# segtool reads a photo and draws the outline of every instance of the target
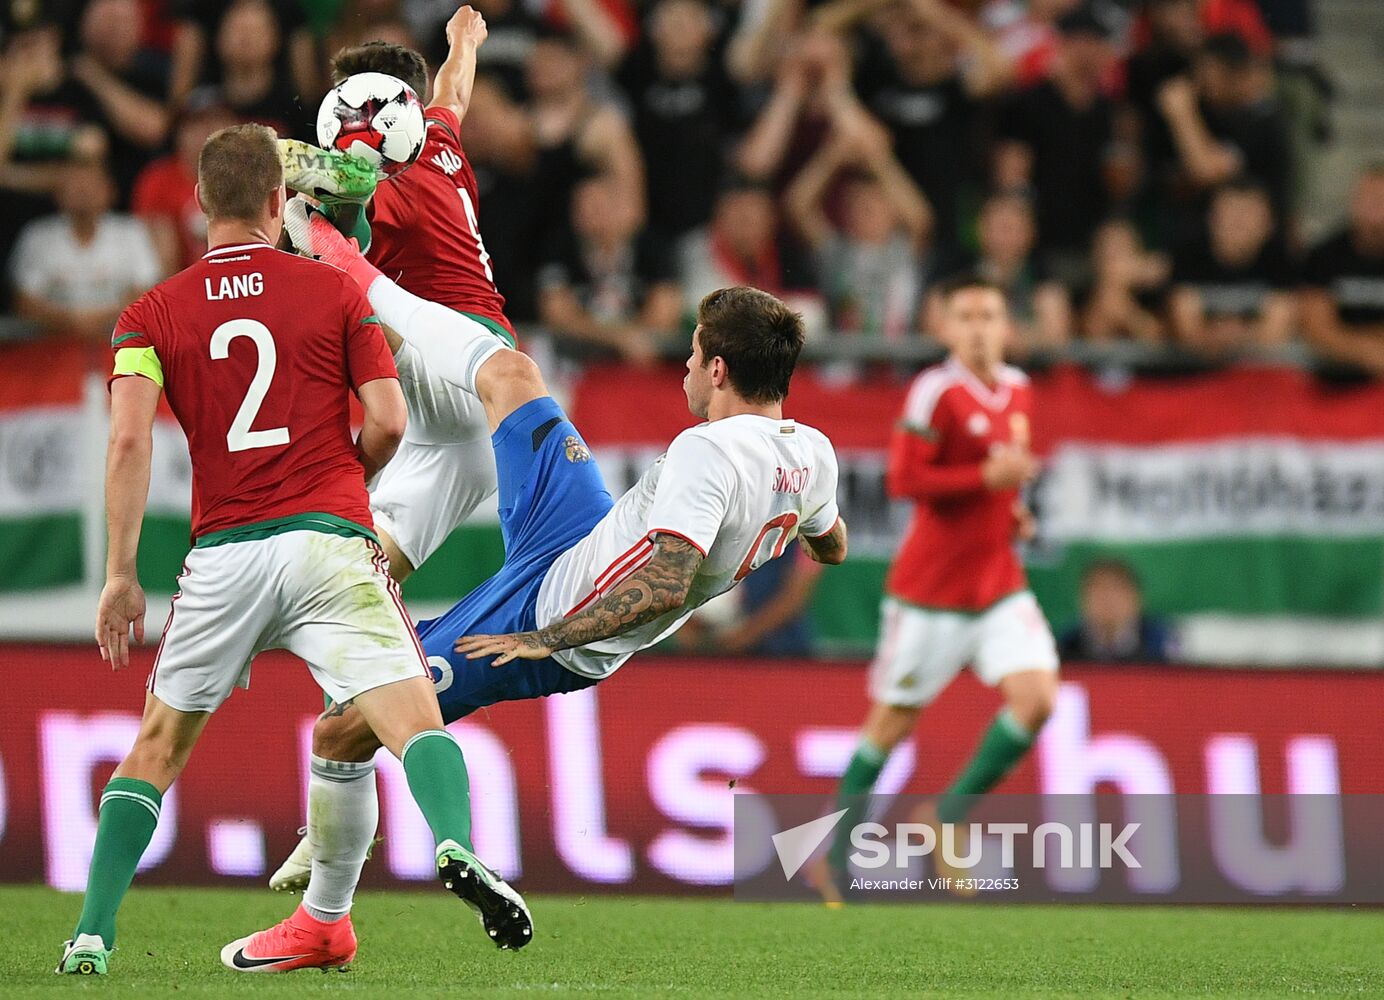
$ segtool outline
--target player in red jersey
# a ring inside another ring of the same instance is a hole
[[[880,640],[870,674],[871,707],[857,748],[841,779],[838,806],[850,809],[829,852],[814,865],[814,881],[828,903],[839,903],[846,878],[850,828],[861,819],[865,802],[894,747],[912,732],[919,714],[968,663],[985,683],[998,687],[1006,704],[986,731],[972,759],[937,802],[917,818],[936,826],[962,823],[972,797],[993,789],[1026,753],[1053,708],[1057,687],[1058,658],[1052,634],[1030,590],[1014,547],[1016,537],[1032,535],[1032,518],[1019,499],[1019,488],[1038,472],[1030,447],[1031,392],[1026,375],[1002,361],[1010,326],[1002,290],[987,281],[967,276],[948,283],[943,290],[940,337],[950,350],[948,361],[921,373],[910,388],[903,416],[891,439],[886,485],[890,496],[914,502],[914,517],[887,579]]]
[[[193,470],[193,542],[155,661],[138,738],[104,790],[82,914],[56,971],[103,975],[115,940],[115,915],[156,826],[163,794],[181,771],[211,713],[239,686],[248,686],[251,659],[264,649],[285,648],[307,660],[318,683],[338,704],[354,703],[404,766],[411,789],[436,838],[439,871],[461,867],[485,880],[469,846],[469,810],[461,806],[466,780],[460,749],[445,730],[422,651],[374,537],[364,481],[389,460],[403,435],[406,411],[393,360],[367,300],[352,280],[331,267],[272,249],[282,229],[285,194],[275,135],[260,125],[224,128],[209,138],[199,159],[198,200],[208,218],[209,253],[195,265],[152,289],[124,311],[115,328],[106,494],[109,560],[94,631],[103,656],[116,670],[127,666],[130,628],[141,641],[146,602],[135,571],[138,542],[149,482],[153,424],[161,393],[186,433]],[[345,966],[356,952],[349,916],[302,909],[273,929],[228,945],[221,958],[233,968],[258,971]],[[348,396],[354,390],[366,414],[359,438],[351,440]]]
[[[503,312],[504,300],[495,285],[477,221],[478,193],[474,174],[460,142],[461,124],[469,105],[478,49],[487,36],[483,17],[465,5],[447,23],[449,53],[436,75],[426,113],[427,139],[415,163],[374,188],[366,213],[370,225],[354,232],[372,262],[409,292],[442,304],[478,322],[507,346],[514,346],[513,331]],[[477,397],[432,374],[416,350],[387,329],[409,410],[409,426],[397,454],[372,485],[371,508],[392,576],[401,583],[436,550],[463,520],[497,490],[496,469],[488,422]],[[366,832],[365,837],[338,837],[332,842],[344,856],[355,852],[344,845],[372,842],[379,806],[370,756],[338,768],[331,776],[310,779],[309,810],[324,821]],[[332,61],[336,83],[358,73],[379,72],[401,79],[421,95],[427,87],[427,66],[421,54],[399,45],[374,42],[340,51]],[[270,886],[279,891],[302,891],[336,900],[349,899],[345,882],[330,873],[346,867],[330,864],[327,875],[314,874],[313,862],[323,856],[323,846],[314,842],[310,830],[270,878]],[[305,192],[342,195],[357,181],[345,154],[313,149],[309,155],[289,155],[289,186]],[[313,753],[340,762],[346,758],[334,746],[318,742]]]
[[[415,295],[442,304],[481,323],[509,347],[516,343],[478,226],[479,198],[475,176],[459,138],[474,82],[477,49],[487,36],[483,17],[465,5],[448,22],[449,55],[437,71],[426,111],[427,137],[418,159],[408,168],[363,194],[345,153],[312,149],[309,154],[285,140],[288,187],[309,194],[334,194],[346,200],[369,197],[361,223],[352,226],[350,205],[331,208],[340,226],[358,239],[369,261]],[[475,399],[432,375],[414,350],[389,333],[409,409],[409,429],[393,461],[372,486],[372,511],[395,578],[401,582],[428,558],[473,510],[496,491],[496,475],[486,419]],[[428,70],[422,55],[411,49],[390,43],[372,42],[339,51],[331,62],[335,83],[364,72],[384,73],[402,80],[420,94],[427,92]]]

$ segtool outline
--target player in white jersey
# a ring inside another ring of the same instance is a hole
[[[478,396],[487,411],[499,476],[499,507],[507,554],[501,570],[440,618],[420,624],[419,633],[430,663],[440,668],[438,694],[444,720],[453,721],[489,704],[579,690],[608,677],[634,654],[674,632],[694,610],[800,539],[811,558],[834,565],[846,557],[846,529],[836,504],[837,462],[829,440],[817,430],[784,418],[781,410],[803,339],[801,319],[771,295],[751,288],[720,289],[701,301],[685,385],[690,410],[707,421],[680,434],[663,457],[617,502],[612,502],[586,444],[548,392],[535,364],[462,315],[405,292],[370,265],[322,218],[297,210],[288,214],[289,233],[297,247],[346,270],[362,285],[381,320],[419,351],[432,371]],[[314,864],[311,892],[322,878],[333,881],[332,894],[352,892],[374,829],[363,831],[333,810],[310,816],[310,840],[338,845],[351,833],[354,867]],[[318,720],[313,752],[341,764],[370,759],[380,744],[353,706]]]

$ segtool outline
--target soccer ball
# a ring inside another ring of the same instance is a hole
[[[361,156],[376,166],[385,177],[394,177],[413,163],[421,152],[427,134],[423,106],[412,88],[399,79],[382,73],[366,72],[349,77],[330,91],[320,104],[317,120],[317,132],[320,145]]]

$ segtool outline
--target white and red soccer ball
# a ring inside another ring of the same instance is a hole
[[[351,76],[335,87],[325,96],[318,110],[317,132],[320,145],[359,155],[374,164],[386,178],[396,175],[413,163],[422,151],[426,135],[423,105],[412,88],[398,78],[381,73],[367,72]]]

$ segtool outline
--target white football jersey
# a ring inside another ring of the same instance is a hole
[[[798,534],[816,537],[831,531],[839,515],[836,499],[838,468],[831,442],[818,430],[792,421],[745,414],[706,423],[680,433],[669,448],[581,542],[561,555],[545,576],[538,595],[536,622],[541,629],[593,604],[651,559],[655,533],[675,534],[693,544],[706,556],[692,582],[686,604],[620,636],[553,654],[558,661],[576,673],[595,678],[607,677],[637,651],[654,645],[678,629],[698,606],[730,589],[756,567],[781,554]]]

